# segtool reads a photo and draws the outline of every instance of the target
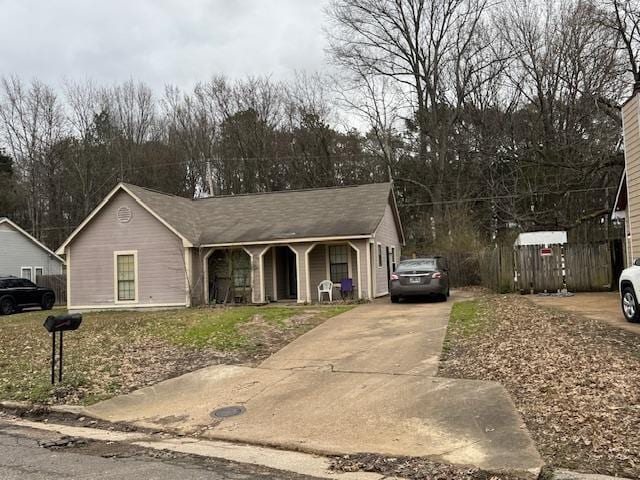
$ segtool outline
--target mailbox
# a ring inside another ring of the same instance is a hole
[[[59,331],[59,370],[58,381],[62,382],[63,362],[63,335],[65,331],[72,331],[77,330],[82,322],[82,314],[69,314],[71,315],[52,316],[48,316],[44,322],[44,326],[47,331],[52,334],[51,373],[51,385],[55,384],[56,347],[56,335]]]
[[[47,331],[51,333],[77,330],[82,322],[82,314],[71,314],[73,315],[50,316],[45,320],[44,325]]]

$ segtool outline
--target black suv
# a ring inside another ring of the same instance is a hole
[[[36,307],[40,307],[44,310],[49,310],[55,305],[55,295],[54,291],[48,288],[38,286],[26,279],[11,276],[7,277],[0,277],[0,315],[7,315],[22,310],[22,308]]]

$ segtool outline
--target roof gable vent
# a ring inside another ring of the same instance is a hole
[[[132,213],[131,209],[127,206],[121,206],[117,211],[117,218],[120,223],[127,223],[131,221],[132,217]]]

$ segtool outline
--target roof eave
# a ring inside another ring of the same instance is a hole
[[[0,219],[0,224],[6,223],[13,227],[20,233],[24,236],[51,255],[64,264],[66,263],[64,259],[59,256],[58,254],[47,247],[31,235],[8,218],[4,217]]]

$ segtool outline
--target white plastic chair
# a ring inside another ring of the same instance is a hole
[[[318,298],[319,302],[322,302],[322,295],[323,293],[327,293],[329,297],[329,301],[332,302],[333,284],[334,283],[329,280],[323,280],[318,286]]]

